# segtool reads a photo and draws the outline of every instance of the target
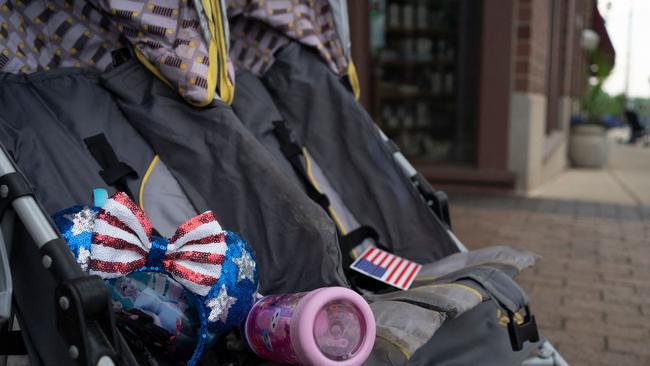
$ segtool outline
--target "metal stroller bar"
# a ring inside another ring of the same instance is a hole
[[[468,250],[464,244],[456,237],[451,229],[451,220],[448,207],[447,195],[441,191],[436,191],[420,173],[415,168],[401,152],[394,142],[387,137],[378,126],[377,129],[384,143],[392,150],[393,158],[403,172],[411,181],[420,194],[422,198],[431,210],[446,226],[447,232],[449,236],[453,241],[460,252],[467,252]]]
[[[51,272],[59,284],[56,290],[57,318],[58,331],[69,346],[68,353],[78,365],[99,365],[106,366],[118,364],[118,350],[124,350],[126,345],[116,329],[113,313],[110,308],[108,293],[102,279],[96,276],[87,276],[76,262],[64,240],[60,238],[46,214],[34,197],[34,192],[24,176],[16,170],[12,160],[2,146],[0,146],[0,219],[8,209],[13,208],[22,224],[42,255],[41,260],[42,265]],[[0,273],[9,284],[5,289],[0,306],[0,320],[11,315],[11,280],[9,264],[4,243],[0,241],[1,269]],[[10,305],[4,304],[7,297]]]

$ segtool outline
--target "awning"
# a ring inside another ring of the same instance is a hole
[[[600,40],[598,48],[607,63],[613,67],[615,65],[616,53],[613,45],[606,28],[604,20],[598,9],[596,0],[593,2],[592,29],[600,36]]]

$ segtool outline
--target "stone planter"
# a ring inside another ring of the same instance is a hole
[[[569,157],[573,165],[577,167],[598,168],[602,168],[607,164],[609,152],[606,130],[603,126],[591,124],[574,125],[571,130],[569,146]]]

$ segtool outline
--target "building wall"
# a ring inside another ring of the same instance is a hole
[[[514,43],[515,75],[514,89],[511,98],[509,134],[509,149],[508,167],[516,174],[516,188],[520,190],[529,190],[540,184],[542,180],[543,150],[544,152],[547,104],[546,85],[547,80],[546,76],[549,69],[549,45],[550,31],[549,27],[551,12],[551,1],[515,0],[515,17],[513,26],[516,30]]]
[[[549,41],[550,32],[549,28],[551,1],[517,0],[515,5],[517,14],[514,25],[516,29],[515,50],[515,91],[523,93],[544,94],[546,89],[546,76],[548,67]]]
[[[515,80],[510,98],[510,120],[508,135],[508,167],[516,176],[516,189],[524,191],[532,190],[564,170],[568,163],[567,150],[570,130],[569,125],[570,115],[579,112],[579,101],[586,84],[586,64],[581,44],[581,32],[590,22],[590,15],[594,0],[515,0],[515,16],[513,23],[515,34],[513,49],[514,68],[513,72]]]

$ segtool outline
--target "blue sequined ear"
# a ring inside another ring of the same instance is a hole
[[[239,325],[245,318],[253,303],[258,286],[258,276],[254,253],[247,243],[233,232],[226,231],[226,239],[227,248],[220,278],[204,298],[204,303],[206,307],[207,318],[210,330],[218,334],[225,332]]]
[[[81,266],[84,271],[87,271],[88,262],[90,251],[92,235],[92,230],[94,226],[95,218],[100,210],[96,207],[82,206],[76,206],[57,212],[53,217],[53,221],[61,233],[62,237],[66,240],[70,249]]]

